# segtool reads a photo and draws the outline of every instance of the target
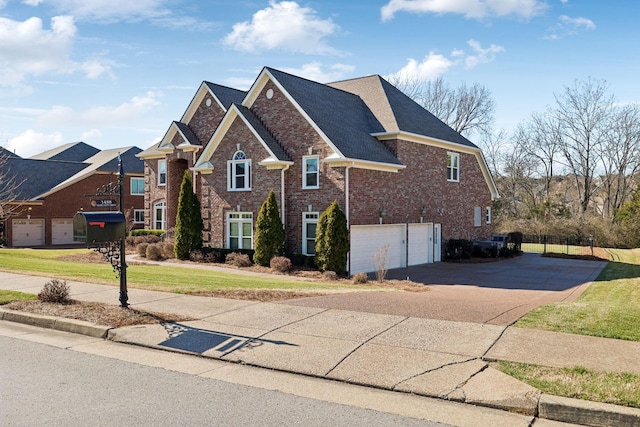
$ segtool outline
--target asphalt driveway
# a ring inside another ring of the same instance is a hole
[[[543,257],[539,254],[527,253],[519,257],[495,262],[471,264],[446,262],[416,266],[389,271],[387,277],[391,279],[409,279],[429,286],[430,291],[421,293],[401,292],[359,292],[289,300],[287,304],[398,315],[436,319],[505,325],[511,324],[532,309],[551,302],[574,301],[598,275],[607,263],[601,262]]]

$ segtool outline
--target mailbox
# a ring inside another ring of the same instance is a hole
[[[73,233],[74,241],[79,242],[84,242],[88,244],[117,241],[126,237],[126,218],[122,212],[78,212],[74,215],[73,222]]]

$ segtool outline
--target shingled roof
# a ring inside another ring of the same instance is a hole
[[[253,129],[257,132],[260,137],[267,145],[272,152],[277,158],[277,160],[284,161],[291,161],[290,157],[270,132],[266,129],[264,125],[250,109],[240,105],[234,104],[240,113],[249,123]]]
[[[361,97],[374,114],[384,126],[386,132],[405,132],[424,136],[476,148],[477,146],[465,138],[380,76],[375,75],[366,77],[330,83],[327,85],[347,91]]]
[[[83,142],[76,142],[62,145],[53,149],[44,152],[31,157],[31,159],[38,160],[52,160],[67,161],[82,162],[95,155],[100,152],[100,150]]]
[[[227,111],[232,104],[241,104],[246,95],[246,92],[236,89],[228,87],[205,81],[204,82],[211,91],[222,104]]]
[[[361,98],[357,95],[273,69],[267,68],[270,73],[329,139],[345,158],[397,165],[401,165],[400,161],[389,151],[385,145],[370,134],[385,132],[385,129]]]
[[[141,174],[145,171],[143,162],[135,155],[142,151],[136,147],[128,147],[101,151],[83,143],[65,144],[65,145],[27,159],[16,156],[9,157],[2,167],[2,172],[14,177],[16,182],[21,183],[16,190],[15,200],[37,200],[65,186],[89,176],[95,172],[100,171],[118,173],[118,153],[121,156],[123,167],[125,173]],[[59,160],[59,155],[66,152],[68,156],[72,152],[85,154],[92,151],[97,151],[91,156],[87,157],[85,161],[75,161]],[[58,160],[49,160],[50,157],[57,157]],[[72,149],[77,146],[78,152]]]

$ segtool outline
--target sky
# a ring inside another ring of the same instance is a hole
[[[591,78],[604,81],[619,103],[640,103],[640,31],[637,24],[640,2],[617,0],[325,0],[204,0],[0,0],[0,145],[25,158],[66,143],[81,141],[100,149],[135,146],[145,150],[160,140],[174,120],[179,121],[203,80],[247,91],[264,65],[323,83],[376,74],[386,77],[399,76],[425,82],[440,77],[451,87],[479,84],[490,90],[496,106],[494,128],[510,132],[534,113],[543,112],[566,87]]]

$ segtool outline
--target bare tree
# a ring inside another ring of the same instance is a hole
[[[474,132],[481,133],[490,133],[495,107],[495,103],[491,93],[487,88],[475,82],[470,88],[464,82],[456,89],[451,88],[441,76],[432,81],[420,81],[416,79],[405,77],[393,77],[388,80],[400,90],[459,133],[463,135],[468,136]]]
[[[9,168],[9,163],[10,152],[0,147],[0,222],[6,221],[16,210],[20,209],[20,205],[15,204],[18,194],[18,190],[23,181],[12,174]]]
[[[592,197],[597,189],[594,180],[598,166],[599,155],[607,141],[614,102],[614,97],[607,92],[608,88],[606,82],[602,80],[594,80],[590,78],[586,81],[575,81],[573,86],[565,88],[563,93],[555,95],[556,104],[553,110],[553,119],[557,120],[563,161],[574,179],[582,214],[588,210]]]
[[[602,179],[603,197],[603,217],[613,220],[615,213],[630,196],[632,191],[632,180],[640,168],[640,106],[633,104],[615,108],[609,126],[609,132],[600,152],[600,159],[603,169]]]

